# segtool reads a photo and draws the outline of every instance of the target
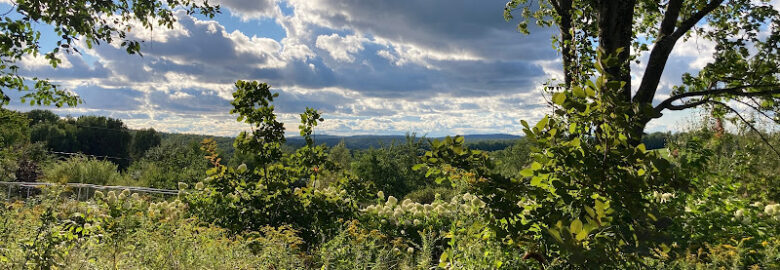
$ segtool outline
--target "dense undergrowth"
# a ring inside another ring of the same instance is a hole
[[[254,128],[235,139],[236,153],[225,163],[214,141],[205,139],[201,144],[166,142],[147,150],[138,161],[125,165],[83,156],[54,161],[42,145],[25,142],[23,133],[12,133],[15,143],[5,145],[1,152],[4,179],[22,178],[55,183],[75,182],[176,188],[179,195],[163,198],[123,191],[95,192],[89,199],[75,200],[75,191],[60,185],[43,188],[29,197],[4,191],[0,222],[0,269],[719,269],[780,269],[780,159],[757,133],[737,127],[730,133],[723,129],[721,120],[704,120],[698,129],[667,136],[665,149],[648,151],[643,144],[633,146],[620,132],[619,120],[610,121],[614,126],[601,125],[598,132],[587,131],[601,104],[588,104],[595,110],[578,111],[590,99],[558,98],[559,114],[547,117],[533,127],[526,126],[527,137],[510,148],[489,153],[467,149],[462,136],[433,142],[409,137],[407,142],[358,152],[339,146],[331,148],[316,144],[312,131],[322,119],[315,109],[301,115],[300,134],[307,144],[297,149],[284,149],[284,131],[270,105],[275,97],[265,84],[239,82],[233,112]],[[770,144],[780,143],[780,134],[774,133],[767,138]]]

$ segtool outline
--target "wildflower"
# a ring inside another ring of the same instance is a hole
[[[414,219],[413,223],[415,226],[419,226],[421,223],[422,222],[418,219]]]
[[[398,218],[400,218],[403,214],[403,210],[400,208],[396,208],[394,212],[393,213],[393,217]]]
[[[246,171],[247,169],[247,165],[242,163],[242,164],[237,167],[237,171],[240,173],[242,173]]]
[[[776,212],[773,204],[769,204],[765,206],[764,211],[767,215],[774,215],[775,213]]]
[[[384,200],[384,198],[385,196],[383,191],[379,191],[377,194],[377,196],[380,200]]]
[[[764,207],[763,206],[762,202],[758,201],[756,203],[755,201],[752,205],[751,203],[751,206],[758,208]]]
[[[735,217],[739,219],[741,219],[742,218],[744,213],[742,209],[740,209],[735,212]]]
[[[137,193],[133,193],[131,196],[132,199],[134,200],[138,200],[140,199],[140,195]]]
[[[414,253],[414,248],[412,247],[408,247],[407,249],[407,253],[411,254]]]
[[[178,189],[183,190],[188,188],[188,184],[183,182],[178,182]]]
[[[401,205],[405,207],[407,207],[413,204],[413,201],[410,199],[405,199],[402,203]]]
[[[94,196],[96,199],[100,199],[104,198],[105,195],[104,194],[102,191],[95,191]]]
[[[389,196],[387,202],[388,205],[393,206],[399,201],[393,196]]]
[[[203,182],[198,182],[197,184],[196,182],[195,189],[197,190],[201,190],[205,187],[204,186]]]

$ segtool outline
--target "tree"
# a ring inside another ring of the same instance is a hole
[[[76,137],[79,147],[78,151],[85,154],[97,156],[101,158],[107,159],[119,165],[120,168],[125,168],[129,165],[130,157],[129,147],[132,139],[130,132],[120,119],[115,119],[102,116],[82,116],[74,120],[69,121],[70,124],[76,126]]]
[[[25,115],[17,112],[0,108],[0,148],[9,147],[15,144],[25,144],[29,139],[29,132],[28,123],[29,121]]]
[[[203,157],[207,154],[200,149],[200,144],[194,141],[187,142],[181,141],[169,141],[146,150],[142,157],[135,158],[133,163],[127,170],[128,174],[141,185],[156,188],[166,188],[171,189],[175,188],[180,181],[194,186],[198,182],[203,180],[206,176],[206,171],[208,168],[208,161]]]
[[[719,114],[733,113],[741,120],[746,120],[729,102],[739,103],[780,124],[780,119],[770,113],[778,111],[778,96],[780,88],[780,13],[766,0],[757,1],[743,0],[668,0],[664,1],[638,0],[610,1],[606,0],[511,0],[505,8],[505,19],[511,19],[514,12],[521,11],[523,16],[518,27],[523,32],[528,32],[528,23],[532,20],[543,26],[557,26],[560,33],[552,42],[560,49],[565,80],[559,86],[568,98],[574,95],[575,88],[585,83],[598,72],[604,75],[606,81],[623,82],[617,89],[618,101],[628,104],[624,110],[614,113],[627,115],[632,121],[627,134],[633,145],[639,144],[645,127],[650,120],[661,117],[662,112],[706,106]],[[682,85],[675,86],[670,96],[659,102],[654,102],[663,72],[672,51],[681,42],[694,36],[716,43],[713,63],[707,64],[697,75],[683,74]],[[631,61],[644,65],[640,83],[632,96]],[[638,55],[650,50],[648,59],[643,63]],[[539,7],[531,6],[531,2],[537,2]],[[600,57],[610,55],[615,54],[614,58]],[[596,61],[603,68],[597,68]]]
[[[340,169],[345,170],[349,170],[351,167],[352,159],[352,155],[349,148],[347,148],[343,138],[339,143],[330,149],[329,155],[330,161],[334,164]]]
[[[105,1],[91,0],[81,1],[65,0],[15,0],[13,11],[22,16],[18,19],[5,15],[0,23],[0,107],[11,102],[5,90],[32,91],[22,96],[22,102],[29,100],[30,105],[39,105],[74,106],[81,101],[75,94],[60,88],[46,79],[22,76],[18,73],[19,67],[17,63],[26,55],[36,56],[42,52],[52,67],[56,67],[61,61],[59,53],[80,53],[75,41],[80,40],[89,48],[96,44],[104,43],[116,43],[131,54],[140,54],[140,42],[127,35],[134,28],[153,29],[156,25],[172,28],[175,21],[174,10],[180,8],[191,14],[197,13],[212,17],[218,12],[218,6],[211,6],[207,1],[185,0],[127,0]],[[41,32],[33,25],[41,23],[51,25],[58,38],[54,48],[47,52],[41,51]]]
[[[35,109],[37,110],[32,110],[24,114],[30,119],[30,126],[34,126],[38,124],[45,123],[56,123],[60,119],[59,116],[48,110],[43,110]]]
[[[161,141],[161,135],[156,132],[152,127],[148,129],[143,129],[136,131],[133,137],[132,142],[130,148],[131,156],[136,160],[141,158],[147,150],[160,145]]]

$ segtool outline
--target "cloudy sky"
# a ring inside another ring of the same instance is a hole
[[[418,133],[433,136],[457,134],[493,133],[521,134],[520,120],[536,121],[547,112],[539,87],[548,79],[560,76],[560,61],[550,42],[551,29],[532,29],[531,36],[517,33],[515,22],[504,22],[502,13],[506,0],[221,0],[222,13],[213,19],[177,12],[178,21],[173,29],[135,30],[130,34],[145,41],[142,46],[143,57],[127,54],[115,45],[100,45],[79,55],[67,55],[59,68],[53,69],[41,58],[28,57],[21,65],[24,73],[51,79],[82,96],[84,103],[75,108],[54,110],[61,115],[103,115],[123,119],[130,128],[152,127],[164,131],[233,136],[246,127],[229,114],[231,94],[235,80],[256,80],[269,83],[280,96],[275,105],[289,132],[295,133],[297,117],[307,106],[323,111],[326,120],[317,132],[337,135]],[[709,61],[713,46],[702,40],[693,40],[677,47],[664,75],[662,97],[684,72],[698,69]],[[691,113],[668,113],[665,117],[651,122],[650,129],[654,131],[679,130],[689,121]],[[31,110],[14,99],[10,109]],[[0,10],[9,10],[8,0],[0,0]]]

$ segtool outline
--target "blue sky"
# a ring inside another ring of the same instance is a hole
[[[337,135],[418,133],[433,136],[457,134],[493,133],[521,134],[520,120],[536,121],[547,112],[540,89],[544,81],[561,76],[559,57],[550,44],[551,29],[533,29],[530,36],[516,32],[515,23],[503,21],[502,13],[506,0],[229,0],[219,0],[223,12],[213,19],[177,12],[178,21],[173,29],[135,30],[130,35],[145,41],[142,47],[143,57],[128,55],[115,45],[105,44],[88,50],[82,45],[83,55],[64,55],[64,65],[54,70],[41,58],[28,57],[21,64],[24,74],[51,79],[81,96],[86,102],[78,107],[53,110],[60,115],[104,115],[123,119],[131,128],[151,127],[163,131],[233,136],[246,127],[229,114],[232,83],[237,80],[256,80],[269,83],[280,95],[276,107],[289,132],[296,133],[298,115],[307,106],[319,109],[326,119],[317,132]],[[712,45],[702,40],[684,42],[674,52],[663,78],[659,99],[665,96],[684,72],[695,72],[710,60]],[[651,131],[682,130],[696,113],[671,113],[650,123]],[[9,108],[20,110],[30,110],[15,99]],[[53,40],[44,26],[39,26],[44,32],[44,42]],[[10,8],[6,0],[0,0],[0,11]],[[641,64],[634,67],[638,80],[642,68]]]

